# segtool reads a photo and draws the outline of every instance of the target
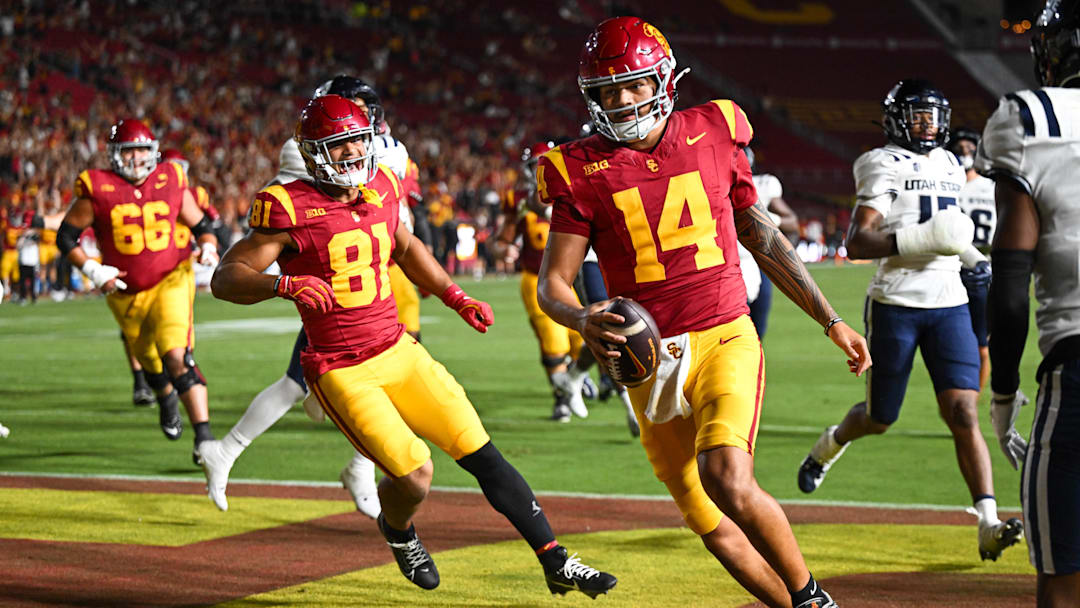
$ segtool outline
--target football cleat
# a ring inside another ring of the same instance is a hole
[[[159,406],[159,424],[162,431],[169,440],[177,440],[181,437],[183,429],[183,423],[179,411],[179,398],[177,393],[174,389],[170,394],[162,398],[158,398]]]
[[[610,377],[605,374],[600,374],[599,391],[597,397],[600,401],[606,401],[614,394],[618,391],[618,387]]]
[[[437,569],[433,561],[416,534],[414,525],[409,530],[404,532],[410,538],[405,542],[394,542],[388,533],[388,527],[381,512],[376,519],[380,531],[391,548],[396,561],[402,574],[409,580],[421,588],[430,590],[436,588],[440,581]]]
[[[373,519],[377,518],[381,512],[381,506],[374,477],[374,466],[372,462],[365,458],[366,466],[361,462],[358,466],[355,459],[343,469],[339,477],[344,487],[351,495],[358,511]]]
[[[596,384],[589,375],[585,375],[581,392],[583,399],[595,400],[598,396],[599,390]]]
[[[798,487],[805,493],[812,493],[823,481],[827,472],[835,462],[843,453],[849,444],[841,445],[836,442],[834,433],[838,426],[827,427],[800,466],[797,477]]]
[[[554,391],[560,403],[565,403],[573,414],[581,418],[588,418],[588,410],[582,397],[582,391],[585,379],[589,376],[584,372],[576,373],[572,370],[565,373],[557,373],[550,376]]]
[[[1024,536],[1023,524],[1018,518],[1011,518],[1005,521],[994,524],[986,524],[980,522],[978,530],[979,552],[981,559],[996,561],[1004,549],[1018,543]]]
[[[793,608],[838,608],[838,604],[834,601],[828,593],[823,590],[819,589],[819,596],[810,599]]]
[[[207,488],[208,496],[221,511],[228,511],[228,503],[226,492],[229,474],[234,463],[225,453],[220,440],[207,440],[198,444],[196,451],[200,465],[203,469],[207,479]]]
[[[605,594],[616,585],[617,581],[616,577],[581,563],[576,553],[567,557],[567,550],[561,546],[551,549],[566,559],[561,566],[555,569],[545,571],[547,585],[552,594],[564,595],[570,591],[579,591],[594,599],[601,594]]]
[[[551,420],[562,423],[569,423],[571,419],[571,412],[569,406],[564,403],[557,401],[554,407]]]
[[[137,407],[147,407],[153,405],[155,401],[155,397],[153,392],[149,386],[136,383],[133,388],[132,398],[133,404]]]
[[[0,438],[6,438],[8,437],[10,433],[10,429],[2,424],[0,424]]]

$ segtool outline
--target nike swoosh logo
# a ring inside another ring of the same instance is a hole
[[[727,339],[726,340],[721,338],[719,341],[719,345],[723,345],[731,341],[740,337],[741,337],[741,334],[740,334]]]
[[[692,138],[689,136],[686,137],[686,143],[689,147],[696,143],[708,133],[706,131]]]

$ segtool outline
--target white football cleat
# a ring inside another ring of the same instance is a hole
[[[10,433],[10,429],[2,424],[0,424],[0,438],[6,438],[8,437]]]
[[[339,478],[352,497],[358,511],[373,519],[377,518],[381,511],[381,504],[378,496],[373,463],[369,459],[357,454],[349,464],[342,471]]]
[[[226,490],[230,471],[234,461],[225,454],[220,440],[207,440],[200,443],[198,447],[199,459],[207,479],[207,486],[208,496],[221,511],[228,511],[228,503],[226,495]]]
[[[587,376],[587,372],[578,372],[572,368],[566,372],[552,374],[550,378],[557,395],[564,397],[572,413],[581,418],[587,418],[589,413],[582,397],[582,389]]]
[[[1023,523],[1018,518],[1011,518],[1006,521],[993,524],[980,521],[978,528],[979,551],[981,559],[996,561],[1004,549],[1017,543],[1024,537]]]

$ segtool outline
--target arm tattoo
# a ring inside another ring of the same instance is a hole
[[[792,246],[772,221],[763,205],[758,202],[749,208],[735,211],[735,224],[739,240],[752,254],[764,272],[785,295],[823,326],[837,315],[814,281]]]

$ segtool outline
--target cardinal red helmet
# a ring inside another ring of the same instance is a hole
[[[358,188],[373,180],[377,170],[376,152],[372,142],[374,131],[367,113],[351,101],[337,95],[327,95],[310,100],[301,113],[294,138],[298,145],[308,173],[315,181],[346,188]],[[330,148],[352,141],[361,141],[365,153],[360,157],[331,161]]]
[[[179,164],[186,175],[188,171],[190,163],[183,155],[180,151],[174,148],[170,148],[163,151],[161,154],[160,162],[173,162]]]
[[[597,131],[610,139],[617,141],[635,141],[645,138],[652,128],[671,114],[677,95],[675,90],[677,81],[683,74],[675,75],[676,61],[667,40],[657,28],[637,17],[618,17],[602,21],[587,38],[580,57],[578,83]],[[636,80],[643,77],[652,78],[657,87],[655,96],[639,103],[605,111],[599,102],[599,87]],[[620,122],[612,121],[613,116],[625,113],[629,110],[634,110],[634,118]],[[636,111],[651,104],[645,116],[639,116]]]
[[[107,152],[112,170],[129,181],[136,182],[145,178],[156,168],[158,156],[158,142],[148,127],[139,120],[132,118],[123,118],[112,126],[107,142]],[[148,150],[148,154],[142,155],[135,155],[125,162],[121,151],[132,148],[144,148]]]

